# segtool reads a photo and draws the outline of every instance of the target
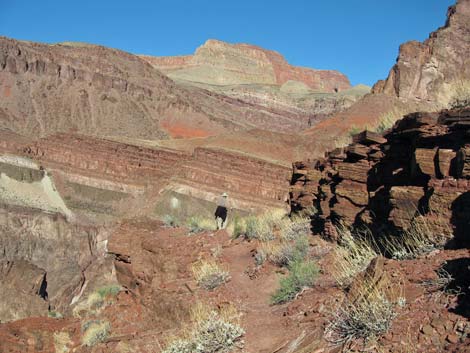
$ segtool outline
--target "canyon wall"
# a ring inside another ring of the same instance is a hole
[[[133,55],[117,50],[91,45],[82,45],[71,43],[51,45],[21,41],[0,37],[0,128],[28,136],[44,136],[62,132],[77,132],[82,134],[98,136],[124,136],[136,138],[155,139],[171,136],[184,137],[213,135],[219,133],[257,127],[279,131],[297,130],[306,122],[297,115],[273,107],[269,109],[252,103],[248,103],[194,87],[186,88],[177,84],[141,59]],[[172,128],[184,125],[185,133],[175,134]]]
[[[470,49],[468,44],[470,40],[470,0],[458,0],[455,5],[449,8],[446,25],[431,33],[428,39],[423,42],[411,41],[400,46],[398,58],[396,63],[391,70],[387,79],[383,81],[378,81],[374,87],[373,92],[384,93],[404,99],[418,100],[445,107],[462,84],[468,85],[470,78]]]

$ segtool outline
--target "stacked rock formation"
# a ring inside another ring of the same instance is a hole
[[[353,137],[353,143],[347,147],[328,152],[326,158],[314,161],[298,162],[294,164],[291,194],[291,207],[294,212],[308,208],[315,207],[318,212],[318,230],[334,236],[335,232],[332,225],[341,222],[349,226],[366,224],[372,229],[381,229],[385,227],[392,232],[408,229],[414,220],[426,218],[426,223],[434,234],[446,236],[448,241],[453,234],[458,241],[465,242],[464,234],[470,218],[470,108],[460,110],[446,111],[439,113],[417,113],[409,114],[399,121],[385,137],[366,131]]]

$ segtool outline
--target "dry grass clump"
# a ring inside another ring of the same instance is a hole
[[[229,277],[229,272],[225,270],[214,261],[210,260],[208,261],[201,261],[197,263],[192,266],[192,271],[195,278],[199,286],[203,288],[208,290],[212,290],[218,287],[228,281]]]
[[[397,315],[397,307],[405,307],[406,301],[403,297],[397,297],[395,301],[391,292],[389,292],[386,286],[382,286],[378,287],[374,284],[370,284],[366,279],[359,289],[359,295],[355,297],[352,301],[346,298],[334,314],[332,320],[325,330],[325,338],[334,344],[344,344],[353,340],[362,339],[365,343],[372,339],[379,337],[388,331],[393,321]]]
[[[258,250],[259,257],[264,260],[268,260],[274,264],[280,266],[288,266],[292,262],[303,259],[307,256],[309,245],[308,239],[306,236],[302,236],[294,241],[268,242],[263,242]],[[257,264],[262,264],[262,262]]]
[[[379,116],[378,122],[374,130],[378,133],[382,133],[389,129],[393,127],[396,121],[400,119],[405,115],[409,112],[408,111],[395,106],[391,110],[384,113]]]
[[[344,226],[339,226],[337,229],[341,239],[339,244],[333,252],[334,259],[331,271],[334,278],[340,286],[345,286],[349,285],[354,277],[360,272],[366,269],[372,259],[377,256],[377,252],[373,243],[364,235],[354,237],[349,230]]]
[[[413,259],[443,247],[447,239],[452,238],[452,231],[446,221],[436,213],[431,211],[425,216],[420,215],[414,218],[410,227],[398,236],[389,235],[382,237],[379,241],[384,253],[394,259],[400,260]],[[437,234],[436,228],[441,229],[442,234]],[[434,223],[431,224],[430,218],[434,219]]]
[[[109,335],[110,327],[110,323],[106,321],[96,320],[92,320],[94,321],[89,321],[85,323],[82,327],[83,334],[82,339],[82,344],[86,346],[91,347],[100,342],[103,342]]]
[[[284,210],[278,209],[274,209],[257,216],[251,216],[247,217],[244,221],[245,225],[245,234],[248,239],[257,239],[263,241],[269,241],[275,239],[275,230],[280,227],[286,215]]]
[[[307,217],[298,216],[291,219],[285,219],[280,225],[280,238],[285,241],[294,240],[300,237],[305,237],[310,233],[311,227],[311,220]]]
[[[453,87],[453,92],[449,104],[449,109],[460,109],[470,107],[470,80],[460,80],[455,83]]]
[[[190,234],[194,234],[199,233],[205,231],[215,231],[217,227],[216,228],[216,223],[214,219],[205,218],[200,216],[193,216],[188,219],[187,224]]]
[[[71,339],[69,333],[59,331],[61,332],[54,332],[53,337],[55,352],[58,353],[66,353],[70,351],[69,345],[71,344]]]
[[[233,307],[229,307],[219,312],[210,309],[206,306],[202,304],[197,304],[191,312],[192,326],[188,327],[181,337],[176,337],[170,340],[163,353],[216,353],[229,352],[237,347],[240,348],[243,346],[242,336],[246,333],[240,325],[240,316]]]
[[[107,285],[109,286],[104,286],[97,289],[93,292],[88,295],[86,299],[75,306],[72,312],[74,317],[79,317],[99,312],[107,303],[107,301],[111,301],[113,297],[117,295],[122,288],[118,285]]]

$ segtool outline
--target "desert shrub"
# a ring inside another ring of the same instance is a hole
[[[413,219],[409,228],[402,232],[399,236],[385,235],[378,240],[385,255],[397,260],[412,259],[431,252],[444,246],[445,242],[452,237],[453,232],[450,228],[447,221],[436,212],[431,211],[425,216],[419,215]],[[433,220],[431,225],[430,219]]]
[[[91,347],[100,342],[103,342],[108,337],[110,329],[110,325],[108,321],[94,320],[93,321],[89,321],[85,323],[82,327],[83,336],[82,337],[82,344]]]
[[[170,341],[163,353],[217,353],[228,352],[237,346],[239,347],[242,345],[241,338],[245,333],[238,320],[239,316],[228,315],[225,313],[221,313],[214,311],[209,311],[201,305],[197,305],[196,310],[192,311],[192,319],[193,323],[185,337],[177,338]]]
[[[280,209],[274,209],[266,212],[257,216],[253,215],[245,218],[241,221],[243,225],[242,228],[247,239],[256,239],[264,241],[275,240],[275,230],[279,230],[287,219],[285,211]]]
[[[97,289],[96,291],[102,299],[104,299],[109,296],[115,296],[120,292],[121,288],[121,286],[117,285],[107,285],[109,286],[104,286]]]
[[[307,260],[305,261],[294,261],[289,264],[289,273],[287,277],[281,279],[280,283],[280,287],[272,296],[270,301],[274,304],[281,304],[293,300],[302,289],[310,287],[314,284],[319,272],[317,265],[312,260]]]
[[[345,286],[349,284],[356,274],[366,269],[372,259],[377,256],[376,245],[363,234],[355,236],[352,235],[349,229],[344,226],[338,226],[337,230],[340,237],[340,241],[333,253],[334,260],[331,271],[334,278],[340,286]]]
[[[109,286],[104,286],[97,289],[93,292],[88,295],[85,300],[79,303],[73,310],[73,315],[78,317],[83,315],[82,313],[88,314],[97,312],[97,311],[101,310],[106,303],[105,299],[110,297],[114,297],[120,291],[121,287],[117,285],[107,285]]]
[[[233,221],[233,225],[232,238],[236,239],[242,235],[246,233],[246,226],[245,222],[242,218],[238,217],[235,217]]]
[[[53,339],[55,351],[57,353],[66,353],[70,350],[69,346],[71,343],[71,339],[69,333],[65,332],[59,332],[54,332],[53,335]]]
[[[216,288],[226,282],[229,278],[229,273],[225,270],[220,267],[215,261],[210,260],[208,261],[201,261],[193,265],[192,270],[194,276],[199,286],[203,288],[208,290],[212,290]]]
[[[63,315],[59,312],[53,310],[49,310],[48,313],[48,317],[52,318],[56,318],[58,319],[63,318]]]
[[[198,216],[193,216],[188,219],[187,224],[191,235],[192,234],[199,233],[205,231],[212,231],[216,230],[216,225],[215,220],[210,219]]]
[[[391,298],[391,296],[386,286],[377,287],[374,282],[371,286],[368,281],[364,281],[359,289],[359,295],[352,301],[346,298],[334,314],[332,319],[326,328],[325,333],[325,338],[329,341],[335,344],[343,344],[352,340],[361,339],[366,342],[371,339],[376,338],[386,333],[397,315],[397,307],[404,307],[406,303],[405,297],[397,297],[395,303]]]
[[[305,235],[296,239],[293,243],[292,241],[288,242],[285,241],[280,243],[266,242],[262,243],[258,251],[264,259],[267,259],[276,265],[281,266],[288,266],[291,262],[298,261],[302,261],[306,256],[308,252],[309,244],[308,239]]]
[[[305,217],[294,217],[290,220],[291,219],[287,219],[281,223],[280,232],[280,238],[284,240],[293,240],[302,237],[307,236],[310,232],[311,226],[311,222],[309,218]]]
[[[175,216],[169,214],[165,214],[162,218],[162,222],[168,227],[176,227],[179,225],[177,221]]]

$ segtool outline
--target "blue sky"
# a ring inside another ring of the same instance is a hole
[[[254,44],[280,52],[292,64],[322,69],[335,69],[347,74],[353,84],[364,83],[371,85],[379,79],[386,77],[397,56],[399,44],[409,40],[425,40],[430,32],[445,24],[447,6],[454,4],[452,0],[232,0],[136,0],[130,1],[112,0],[0,0],[0,35],[26,40],[52,43],[64,41],[78,41],[99,44],[124,50],[129,52],[161,56],[190,54],[207,39],[211,38],[236,43],[240,42]]]

